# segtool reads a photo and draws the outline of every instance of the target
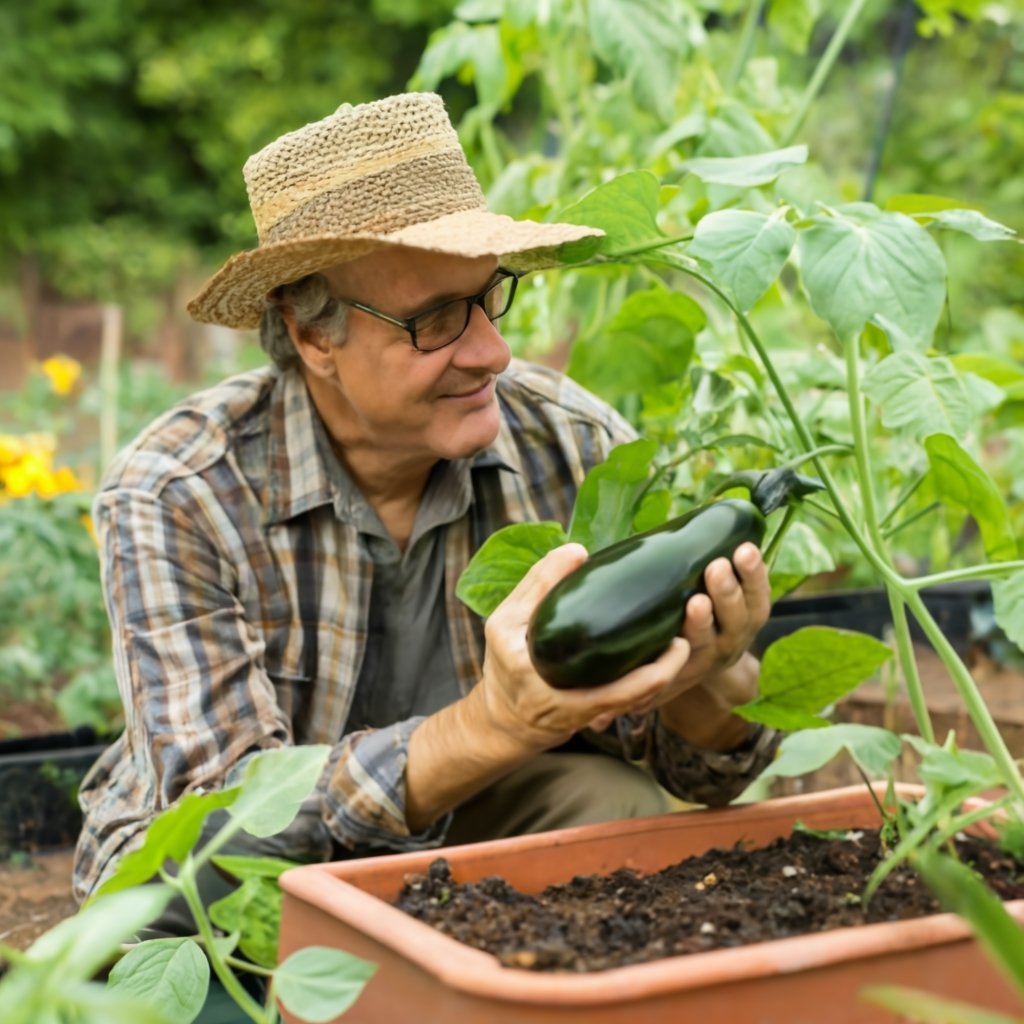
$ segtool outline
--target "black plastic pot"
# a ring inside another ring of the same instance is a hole
[[[31,852],[72,847],[76,842],[82,819],[77,800],[78,788],[85,774],[106,746],[90,727],[81,727],[71,732],[23,737],[0,741],[0,861],[18,852]]]

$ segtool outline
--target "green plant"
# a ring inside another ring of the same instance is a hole
[[[277,833],[290,823],[322,771],[328,747],[281,748],[259,754],[250,759],[239,784],[220,791],[188,795],[153,820],[140,847],[131,852],[80,914],[53,928],[24,953],[0,945],[0,954],[14,965],[0,983],[0,1015],[7,1024],[35,1024],[71,1020],[79,1024],[118,1022],[146,1024],[190,1024],[204,1004],[212,972],[254,1024],[275,1024],[279,1019],[277,1002],[308,1021],[327,1021],[343,1013],[355,1001],[375,966],[334,949],[305,947],[275,967],[280,901],[276,878],[289,864],[265,858],[219,856],[220,852],[240,830],[261,838]],[[185,899],[197,926],[196,936],[132,941],[133,935],[155,921],[175,894]],[[236,892],[208,908],[202,905],[197,882],[198,872],[211,861],[243,882]],[[206,843],[198,845],[203,823],[211,812],[227,808],[229,819]],[[259,1003],[240,982],[236,971],[247,971],[265,983],[266,1001]],[[111,967],[106,983],[94,979]]]

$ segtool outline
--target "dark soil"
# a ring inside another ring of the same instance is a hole
[[[759,850],[716,850],[645,877],[625,869],[608,876],[576,877],[567,884],[549,887],[537,896],[520,893],[499,877],[488,877],[475,884],[455,884],[445,858],[434,861],[426,875],[409,875],[396,906],[463,943],[492,953],[505,965],[535,970],[585,972],[866,923],[910,919],[941,910],[911,868],[896,868],[865,909],[859,897],[881,856],[877,831],[855,831],[844,840],[822,839],[799,832]],[[961,858],[974,865],[1003,899],[1024,898],[1024,868],[998,850],[971,840],[959,844]]]

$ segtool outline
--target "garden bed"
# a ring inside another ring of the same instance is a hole
[[[455,883],[448,860],[438,857],[426,873],[408,876],[395,906],[462,943],[493,954],[504,965],[538,971],[593,971],[862,924],[906,920],[940,912],[939,905],[909,866],[893,871],[866,908],[859,897],[883,855],[877,830],[853,830],[840,837],[821,837],[797,831],[760,849],[711,850],[644,877],[626,868],[607,875],[579,876],[534,895],[521,892],[497,875],[462,884]],[[974,865],[1003,900],[1024,899],[1024,868],[991,846],[968,839],[958,844],[961,859]]]

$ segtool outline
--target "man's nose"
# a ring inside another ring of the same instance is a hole
[[[507,367],[512,357],[507,343],[498,329],[496,323],[491,321],[481,305],[475,303],[471,310],[470,319],[465,331],[455,344],[452,362],[458,367],[468,369],[486,369],[494,373],[502,373]]]

